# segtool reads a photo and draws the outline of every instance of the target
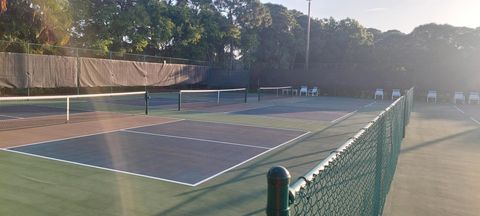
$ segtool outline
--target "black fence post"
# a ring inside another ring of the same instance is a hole
[[[145,115],[148,115],[149,113],[149,104],[150,96],[148,91],[145,91],[144,100],[145,98]]]
[[[249,91],[248,85],[245,89],[244,102],[245,103],[249,102],[248,101],[248,89]]]
[[[259,88],[258,87],[257,92],[258,102],[260,102],[261,98],[261,89]]]
[[[182,95],[181,91],[179,91],[178,98],[178,111],[182,110],[181,109],[181,105]]]
[[[266,210],[267,216],[290,216],[289,207],[289,186],[291,177],[287,169],[281,166],[271,168],[268,172],[267,176],[268,184],[268,191],[267,206]]]

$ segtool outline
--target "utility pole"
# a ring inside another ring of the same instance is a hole
[[[305,64],[305,68],[307,75],[309,71],[309,64],[310,46],[310,38],[311,20],[310,16],[311,6],[311,0],[307,0],[308,2],[308,16],[307,33],[306,50],[306,52],[305,57],[306,55]]]

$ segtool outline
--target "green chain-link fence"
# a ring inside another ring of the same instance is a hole
[[[406,124],[408,124],[413,102],[413,87],[392,104],[352,138],[330,155],[323,161],[295,182],[289,186],[290,175],[284,167],[275,167],[270,170],[268,176],[268,192],[267,215],[337,215],[341,216],[382,215],[384,203],[394,175]]]

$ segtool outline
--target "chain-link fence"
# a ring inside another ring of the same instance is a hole
[[[143,86],[162,87],[180,85],[190,85],[206,83],[208,74],[208,67],[207,62],[176,58],[142,55],[96,50],[45,45],[18,42],[0,41],[0,88],[9,89],[28,89],[28,95],[31,88],[73,88],[134,87]]]
[[[397,100],[354,136],[314,168],[291,185],[288,184],[290,177],[287,170],[282,167],[272,168],[269,172],[269,179],[267,215],[318,215],[361,216],[382,215],[384,203],[394,175],[402,139],[405,135],[404,131],[412,109],[413,97],[413,87],[403,96]]]

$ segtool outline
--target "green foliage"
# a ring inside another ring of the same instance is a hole
[[[440,83],[444,87],[460,83],[459,87],[480,85],[478,73],[480,53],[480,29],[460,28],[447,25],[426,24],[418,27],[408,35],[395,30],[385,32],[366,28],[353,19],[336,20],[332,18],[311,20],[310,63],[309,73],[305,72],[305,55],[307,16],[299,11],[289,10],[281,5],[263,4],[257,0],[38,0],[17,0],[8,2],[8,10],[0,15],[0,40],[10,41],[0,44],[2,51],[53,54],[62,54],[60,50],[47,45],[71,46],[98,49],[104,57],[108,52],[131,53],[168,56],[209,61],[213,66],[231,69],[241,67],[252,71],[253,81],[260,77],[267,80],[277,79],[278,84],[303,84],[322,85],[335,90],[338,83],[352,83],[369,88],[381,86],[400,87],[414,85],[427,85],[434,82]],[[36,47],[28,47],[27,42],[44,44]],[[455,73],[455,79],[445,79]],[[278,78],[283,73],[285,78]],[[428,81],[433,76],[436,80]],[[290,79],[294,73],[295,80]]]
[[[9,41],[18,40],[37,43],[45,43],[59,45],[66,45],[70,39],[70,31],[72,23],[71,8],[67,0],[18,0],[14,1],[8,1],[7,11],[0,15],[0,39]]]

